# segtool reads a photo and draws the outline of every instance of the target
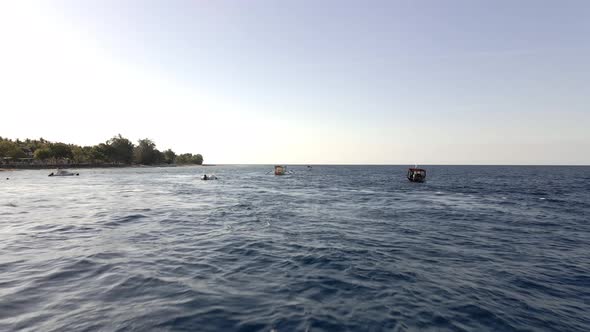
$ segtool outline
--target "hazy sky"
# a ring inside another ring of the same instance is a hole
[[[16,1],[0,1],[0,136],[14,138],[38,137],[80,144],[97,144],[118,133],[134,140],[145,137],[153,139],[161,149],[172,148],[177,152],[202,153],[208,163],[304,163],[590,164],[590,1],[495,0],[365,1]]]

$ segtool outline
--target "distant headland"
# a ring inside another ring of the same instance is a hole
[[[158,150],[154,141],[147,139],[141,139],[135,144],[119,134],[103,143],[91,146],[81,146],[74,144],[68,144],[60,142],[51,142],[42,138],[38,139],[13,140],[0,137],[0,168],[30,168],[34,169],[41,168],[69,167],[74,168],[97,167],[120,167],[146,165],[164,166],[181,165],[203,165],[203,156],[199,154],[184,153],[178,155],[170,149],[163,151]]]

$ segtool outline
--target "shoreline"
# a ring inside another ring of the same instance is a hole
[[[55,169],[59,168],[64,169],[84,169],[99,168],[97,169],[106,168],[135,168],[176,167],[203,166],[216,166],[214,165],[208,165],[186,164],[181,165],[171,164],[149,165],[128,165],[106,164],[49,164],[47,165],[0,165],[0,171],[32,170]]]

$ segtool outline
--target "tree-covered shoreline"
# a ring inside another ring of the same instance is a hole
[[[201,154],[186,153],[178,155],[170,149],[163,151],[158,150],[155,143],[149,139],[141,139],[135,144],[119,134],[103,143],[91,146],[81,146],[74,144],[68,144],[60,142],[51,142],[42,138],[38,139],[13,140],[0,137],[0,165],[44,165],[48,164],[57,165],[84,165],[90,164],[98,166],[105,165],[110,166],[117,165],[121,166],[128,165],[160,165],[164,164],[189,165],[203,165],[203,158]]]

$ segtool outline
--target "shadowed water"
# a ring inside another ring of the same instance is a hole
[[[228,166],[81,170],[79,177],[47,178],[48,171],[1,172],[0,188],[0,330],[9,331],[280,331],[590,331],[590,167],[428,167],[428,182],[419,185],[405,180],[406,168],[397,166],[337,166],[291,167],[295,174],[278,178],[268,174],[271,166]],[[217,174],[219,181],[199,181],[204,172]]]

